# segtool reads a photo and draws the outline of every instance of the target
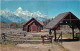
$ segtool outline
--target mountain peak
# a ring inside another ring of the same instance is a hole
[[[23,11],[21,7],[20,7],[13,13],[18,16],[19,16],[19,13],[20,15]]]
[[[20,12],[23,11],[21,7],[20,7],[16,10]]]
[[[22,10],[22,8],[20,7],[17,9]]]

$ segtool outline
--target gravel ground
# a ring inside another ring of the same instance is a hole
[[[6,45],[1,47],[1,51],[65,51],[63,48],[56,44],[57,45],[53,44],[19,44],[15,46],[10,46]]]
[[[63,44],[64,48],[69,49],[71,51],[80,51],[80,41],[75,41],[77,42],[63,42]]]

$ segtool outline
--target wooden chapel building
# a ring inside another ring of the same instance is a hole
[[[37,19],[39,18],[34,19],[36,18],[31,18],[33,19],[30,19],[27,23],[23,25],[23,31],[32,32],[41,32],[39,31],[43,30],[43,26],[40,22],[39,23]]]
[[[79,28],[80,30],[80,19],[77,18],[73,13],[69,12],[64,12],[66,13],[62,13],[57,16],[50,22],[46,25],[46,28],[49,29],[50,34],[51,34],[51,30],[54,30],[54,35],[55,39],[54,39],[56,42],[56,30],[59,29],[60,29],[60,25],[69,25],[72,29],[72,35],[74,40],[74,30],[75,28]],[[64,29],[64,31],[65,31],[65,30]]]

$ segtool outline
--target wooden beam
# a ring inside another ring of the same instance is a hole
[[[70,23],[61,23],[58,25],[70,25]]]
[[[74,39],[74,27],[72,27],[72,31],[73,41]]]
[[[55,37],[54,41],[56,41],[56,30],[54,30],[54,37]]]
[[[70,15],[70,24],[71,22],[71,13]]]
[[[50,36],[52,34],[51,30],[50,28],[49,32]]]
[[[70,21],[70,19],[64,19],[62,20]],[[74,20],[79,20],[77,19],[71,19],[71,21]]]

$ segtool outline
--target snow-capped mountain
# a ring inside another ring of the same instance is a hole
[[[38,11],[37,11],[33,13],[32,13],[27,10],[25,11],[24,12],[20,6],[14,13],[15,15],[19,16],[23,15],[35,17],[47,17],[47,16],[42,14]]]
[[[16,16],[14,13],[7,9],[6,8],[3,12],[1,9],[0,14],[1,12],[0,18],[1,16],[1,22],[23,22],[27,20],[23,20],[23,18]]]
[[[1,21],[4,22],[25,22],[32,18],[33,16],[35,19],[37,16],[39,21],[46,20],[47,20],[48,15],[47,17],[46,15],[39,13],[41,12],[37,11],[33,13],[32,13],[29,11],[28,10],[24,11],[23,10],[20,6],[15,12],[13,12],[7,9],[3,10],[0,10],[1,15],[0,13],[1,19]]]
[[[32,12],[31,14],[30,12],[26,10],[27,11],[23,11],[21,7],[20,7],[13,13],[18,16],[24,15],[28,16],[32,16]]]

